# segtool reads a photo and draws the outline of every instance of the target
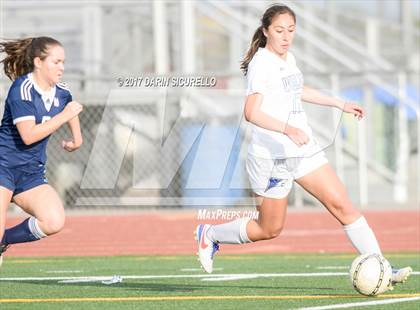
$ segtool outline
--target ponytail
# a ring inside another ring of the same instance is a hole
[[[1,61],[4,65],[4,72],[11,80],[15,80],[19,76],[32,71],[33,69],[33,64],[29,58],[28,60],[28,48],[32,42],[34,38],[28,38],[24,39],[5,42],[0,43],[0,53],[5,53],[8,55]]]
[[[253,36],[250,47],[247,52],[245,57],[241,64],[240,68],[244,73],[246,75],[248,70],[248,66],[253,57],[257,51],[259,47],[264,47],[266,44],[266,38],[263,32],[263,26],[259,26],[261,27],[258,27]]]

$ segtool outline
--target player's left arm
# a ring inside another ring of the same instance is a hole
[[[77,150],[82,145],[83,141],[80,124],[79,117],[77,116],[73,118],[67,123],[70,131],[72,135],[72,140],[63,140],[62,143],[62,147],[66,150],[70,152]]]
[[[354,102],[349,101],[345,101],[341,99],[326,95],[315,89],[305,86],[303,88],[302,97],[301,97],[303,101],[311,103],[320,105],[336,107],[344,112],[352,114],[360,120],[364,115],[364,110],[361,106]]]

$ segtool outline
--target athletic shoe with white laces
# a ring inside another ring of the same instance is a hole
[[[198,244],[198,252],[199,260],[204,270],[208,273],[212,273],[213,269],[213,261],[214,255],[219,249],[218,243],[211,241],[207,236],[207,232],[211,225],[205,224],[201,224],[196,227],[195,233],[195,238]]]
[[[393,268],[392,269],[392,285],[393,285],[405,282],[412,272],[412,268],[410,267],[407,267],[399,269]]]
[[[9,246],[9,245],[4,244],[0,244],[0,268],[3,262],[3,255],[5,251],[6,251]]]

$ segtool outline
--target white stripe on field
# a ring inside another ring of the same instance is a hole
[[[348,276],[348,272],[320,272],[318,273],[260,273],[238,274],[213,274],[191,275],[120,275],[124,279],[164,279],[187,278],[205,278],[242,277],[264,278],[277,277],[323,277],[344,276]],[[113,276],[83,276],[79,277],[18,277],[0,278],[0,282],[3,281],[52,281],[56,280],[58,281],[79,280],[84,282],[89,281],[101,281],[110,279]],[[412,275],[420,275],[420,272],[412,272]]]
[[[362,302],[353,303],[339,304],[323,306],[300,308],[297,310],[319,310],[334,309],[338,309],[354,307],[363,307],[380,305],[385,304],[389,304],[405,302],[420,300],[420,297],[411,297],[409,298],[404,298],[388,299],[376,301]]]
[[[61,280],[56,283],[86,283],[97,282],[108,281],[112,280],[113,277],[90,277],[88,278],[77,279],[73,279]]]
[[[186,275],[123,275],[122,277],[125,279],[149,279],[172,278],[199,278],[222,277],[244,276],[267,277],[308,277],[331,276],[347,276],[347,273],[331,272],[325,272],[323,273],[274,273],[260,274],[256,273],[246,274],[218,274]],[[112,276],[86,276],[84,277],[24,277],[4,278],[0,278],[0,281],[40,281],[63,280],[75,280],[77,279],[82,280],[91,279],[100,280],[104,280],[109,278]]]

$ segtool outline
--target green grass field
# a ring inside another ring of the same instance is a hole
[[[410,278],[408,282],[381,296],[368,298],[359,295],[352,289],[347,275],[348,267],[355,255],[345,254],[332,255],[328,254],[224,255],[219,255],[216,260],[214,273],[210,276],[200,270],[195,256],[144,256],[98,257],[68,257],[26,258],[6,257],[0,272],[0,309],[173,309],[284,309],[292,309],[339,304],[404,300],[398,303],[375,305],[373,309],[420,309],[420,277],[417,272],[420,268],[420,256],[417,252],[386,255],[392,264],[399,266],[411,265],[415,272]],[[123,277],[122,283],[107,285],[101,281],[118,274]]]

